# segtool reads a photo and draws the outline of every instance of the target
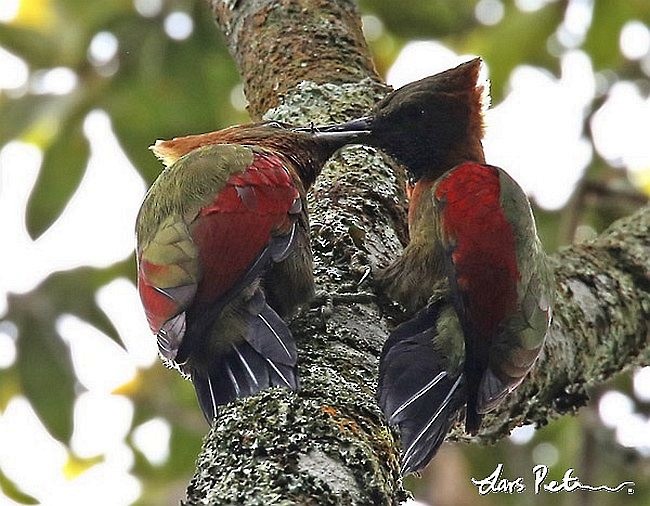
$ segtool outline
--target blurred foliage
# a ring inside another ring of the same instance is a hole
[[[55,221],[79,185],[87,164],[89,148],[82,124],[89,111],[100,108],[108,112],[121,146],[147,182],[151,182],[162,168],[146,148],[156,139],[217,129],[246,120],[246,115],[231,104],[231,92],[238,82],[238,74],[203,0],[162,0],[160,11],[147,18],[137,13],[132,0],[97,1],[77,0],[22,0],[17,18],[9,23],[0,23],[0,46],[27,62],[32,80],[42,71],[62,66],[73,70],[79,81],[72,91],[63,95],[38,93],[29,86],[0,93],[0,147],[14,139],[30,141],[44,150],[43,163],[27,209],[27,229],[35,239]],[[0,411],[15,394],[25,394],[52,435],[67,445],[73,430],[72,405],[81,388],[72,367],[69,349],[56,333],[55,322],[61,314],[74,314],[119,341],[113,324],[96,304],[95,293],[100,287],[122,275],[134,280],[133,258],[103,269],[87,267],[53,274],[31,293],[10,296],[7,314],[2,317],[18,327],[18,359],[12,367],[0,371]],[[512,0],[505,1],[502,21],[493,26],[480,25],[475,18],[476,1],[436,0],[403,3],[392,0],[360,0],[360,10],[383,21],[384,32],[370,43],[380,72],[385,72],[404,44],[413,39],[438,39],[457,51],[482,55],[489,65],[496,103],[505,95],[511,69],[522,64],[536,65],[558,74],[557,36],[570,1],[549,1],[533,12],[521,12]],[[163,466],[153,466],[137,451],[134,472],[143,483],[142,504],[175,504],[189,479],[205,428],[189,385],[158,365],[140,372],[136,381],[123,389],[135,404],[134,426],[155,416],[165,417],[172,424],[171,457]],[[587,482],[613,484],[647,472],[634,452],[618,446],[592,410],[591,417],[566,417],[537,432],[533,440],[521,448],[505,440],[494,448],[462,447],[469,476],[487,476],[499,461],[511,470],[532,468],[531,452],[541,441],[555,445],[560,455],[555,469],[577,468],[579,477],[587,433],[594,457]],[[573,240],[578,223],[599,231],[638,204],[601,188],[624,177],[622,171],[612,171],[603,160],[595,160],[566,212],[539,213],[540,231],[550,250]],[[629,19],[650,23],[650,4],[647,0],[595,1],[591,26],[581,47],[590,55],[596,70],[608,69],[612,84],[618,79],[647,80],[638,63],[626,60],[620,53],[618,41],[621,28]],[[106,63],[91,62],[88,46],[98,32],[111,32],[119,42],[117,54]],[[187,40],[174,40],[165,33],[164,20],[174,10],[190,13],[195,27]],[[34,503],[0,472],[0,490],[22,504]],[[478,504],[521,504],[523,497],[498,495],[476,498]],[[650,494],[647,484],[638,486],[636,496],[623,499],[625,504],[649,504]],[[422,498],[432,497],[425,480],[410,482]],[[620,496],[598,496],[598,504],[619,504]],[[580,504],[581,495],[564,496],[564,504]],[[621,381],[615,386],[631,395],[630,381]],[[436,461],[426,473],[435,474],[444,463]],[[543,504],[543,497],[528,498],[528,504]]]

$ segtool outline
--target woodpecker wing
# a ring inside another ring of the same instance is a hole
[[[196,218],[189,226],[193,241],[197,246],[203,281],[197,291],[198,302],[206,301],[210,303],[228,294],[241,281],[249,281],[267,267],[270,260],[281,261],[290,253],[295,237],[295,215],[301,211],[300,196],[281,160],[274,156],[256,152],[252,163],[240,174],[233,175],[215,197],[214,201],[200,209]]]
[[[204,385],[213,380],[215,364],[192,356],[195,348],[218,352],[214,361],[233,383],[233,395],[225,394],[226,399],[249,394],[275,382],[267,376],[276,374],[274,361],[281,357],[283,366],[295,367],[296,351],[287,327],[259,295],[258,280],[271,263],[283,260],[292,251],[295,235],[295,215],[301,212],[300,196],[282,159],[265,152],[243,146],[211,145],[190,152],[164,171],[146,198],[138,220],[138,269],[139,289],[150,326],[157,335],[162,356],[181,366],[182,371],[193,376],[198,396],[207,418],[217,411],[210,406],[224,394]],[[222,311],[232,302],[248,328],[218,325]],[[235,374],[228,374],[229,367],[247,373],[251,370],[259,388],[242,389]],[[294,375],[284,373],[286,386],[297,387]],[[260,360],[250,359],[251,350],[260,355]],[[220,328],[220,335],[214,335],[214,328]],[[240,343],[246,339],[250,350]],[[241,356],[249,366],[243,367]]]
[[[481,418],[478,403],[484,385],[492,386],[481,382],[488,369],[492,346],[501,326],[517,308],[517,288],[520,275],[518,270],[515,234],[501,206],[500,195],[499,168],[467,162],[456,167],[443,176],[436,186],[435,196],[442,229],[441,239],[445,253],[448,276],[454,297],[454,302],[465,335],[466,349],[465,371],[468,387],[468,402],[466,430],[473,434],[478,430]]]
[[[197,248],[190,235],[186,224],[179,217],[168,216],[160,224],[152,239],[138,254],[138,287],[148,322],[152,331],[157,335],[159,350],[166,359],[171,360],[175,358],[186,328],[185,310],[190,306],[196,293],[200,277]]]
[[[481,381],[477,406],[479,413],[489,412],[500,402],[502,398],[517,387],[534,364],[542,348],[551,317],[551,307],[553,299],[553,277],[537,234],[534,217],[526,195],[516,182],[503,171],[499,169],[501,207],[513,230],[519,275],[517,286],[517,307],[502,323],[490,349],[489,367]]]
[[[293,313],[295,309],[309,301],[314,297],[315,289],[313,270],[313,260],[309,230],[309,219],[306,207],[306,200],[303,196],[302,203],[302,211],[297,214],[295,235],[291,254],[284,260],[273,264],[264,277],[264,284],[265,292],[268,303],[277,313],[281,318]]]

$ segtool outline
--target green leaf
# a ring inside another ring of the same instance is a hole
[[[51,65],[59,49],[57,40],[35,29],[0,23],[0,45],[17,56],[23,59],[32,66],[37,67],[46,67]]]
[[[112,322],[96,303],[95,296],[97,290],[117,277],[124,276],[135,280],[135,262],[132,257],[124,261],[104,269],[97,269],[85,267],[70,271],[55,273],[38,289],[51,296],[54,301],[54,308],[57,316],[63,313],[70,313],[91,324],[108,336],[121,346],[123,345]]]
[[[592,23],[583,48],[591,55],[594,66],[597,70],[608,68],[617,68],[624,60],[620,51],[619,40],[622,27],[630,20],[637,20],[650,24],[650,3],[646,0],[627,0],[623,2],[599,1],[594,2],[594,7]]]
[[[18,486],[5,475],[0,468],[0,489],[4,495],[21,504],[32,505],[41,504],[35,498],[21,491]]]
[[[34,188],[31,194],[27,208],[27,230],[34,239],[40,236],[59,216],[77,188],[84,174],[89,155],[89,146],[86,138],[82,132],[81,124],[77,122],[72,129],[63,128],[45,152],[42,166]]]
[[[18,99],[8,100],[0,94],[0,125],[0,146],[10,140],[21,137],[28,128],[58,106],[61,101],[61,97],[48,95],[26,95]]]
[[[60,441],[67,442],[72,434],[72,410],[75,397],[74,386],[76,382],[69,350],[57,334],[55,326],[59,316],[66,313],[73,314],[93,325],[121,345],[118,335],[111,321],[95,302],[96,290],[116,277],[125,275],[133,279],[134,274],[133,259],[129,259],[105,269],[82,268],[71,271],[55,273],[33,291],[19,296],[15,295],[9,296],[8,317],[20,328],[17,343],[18,353],[15,368],[23,392],[29,399],[38,415],[52,435]]]
[[[50,319],[38,313],[38,304],[30,304],[32,311],[28,310],[24,311],[21,318],[15,320],[20,330],[18,345],[19,350],[16,365],[22,388],[39,417],[53,437],[61,441],[69,441],[73,431],[72,408],[75,397],[74,388],[75,381],[69,351],[55,332]],[[39,298],[34,296],[31,302]]]

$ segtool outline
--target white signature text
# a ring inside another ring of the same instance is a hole
[[[625,481],[614,487],[603,485],[594,486],[582,483],[577,476],[574,476],[574,469],[570,468],[566,470],[561,481],[551,480],[547,481],[549,466],[539,464],[532,468],[533,488],[535,495],[544,492],[552,493],[565,492],[572,492],[576,490],[601,491],[615,493],[625,489],[628,494],[633,494],[635,485],[634,481]],[[523,476],[510,479],[502,477],[503,464],[498,464],[494,471],[486,477],[479,480],[471,477],[472,483],[476,486],[479,494],[484,495],[491,493],[505,493],[509,494],[522,493],[527,489]]]

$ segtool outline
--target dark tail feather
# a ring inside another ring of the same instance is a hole
[[[298,389],[298,380],[296,368],[297,354],[295,343],[289,329],[282,319],[266,304],[263,293],[259,290],[250,301],[248,305],[249,313],[246,340],[235,344],[231,344],[230,349],[215,360],[206,375],[196,370],[192,376],[199,403],[207,421],[211,424],[217,414],[217,407],[241,397],[249,396],[271,386],[279,386],[288,388],[294,391]]]
[[[269,372],[266,361],[247,342],[242,342],[235,345],[231,345],[230,350],[214,361],[206,374],[196,371],[192,377],[200,406],[207,420],[211,423],[217,414],[217,406],[230,402],[237,398],[251,395],[271,385]]]
[[[456,420],[458,413],[464,402],[464,378],[462,374],[457,377],[449,376],[444,376],[427,399],[423,401],[427,403],[429,409],[421,409],[416,418],[407,423],[402,423],[400,427],[404,426],[402,433],[403,445],[402,470],[403,474],[415,472],[425,467],[433,457],[443,442],[452,425]]]
[[[263,292],[259,289],[253,297],[249,305],[248,329],[247,342],[261,355],[279,364],[290,366],[295,366],[297,359],[297,351],[293,337],[287,325],[266,302]]]
[[[475,435],[478,433],[482,420],[482,416],[478,411],[478,390],[479,380],[470,376],[471,370],[465,374],[469,377],[467,383],[468,386],[467,391],[467,403],[465,419],[465,430],[468,434]]]
[[[402,457],[403,474],[414,472],[425,467],[435,454],[455,420],[465,400],[464,377],[461,369],[453,371],[448,370],[449,360],[436,346],[436,322],[442,308],[440,303],[426,308],[413,319],[400,326],[391,334],[384,347],[380,363],[378,395],[380,405],[390,424],[395,424],[399,426],[403,450]]]

